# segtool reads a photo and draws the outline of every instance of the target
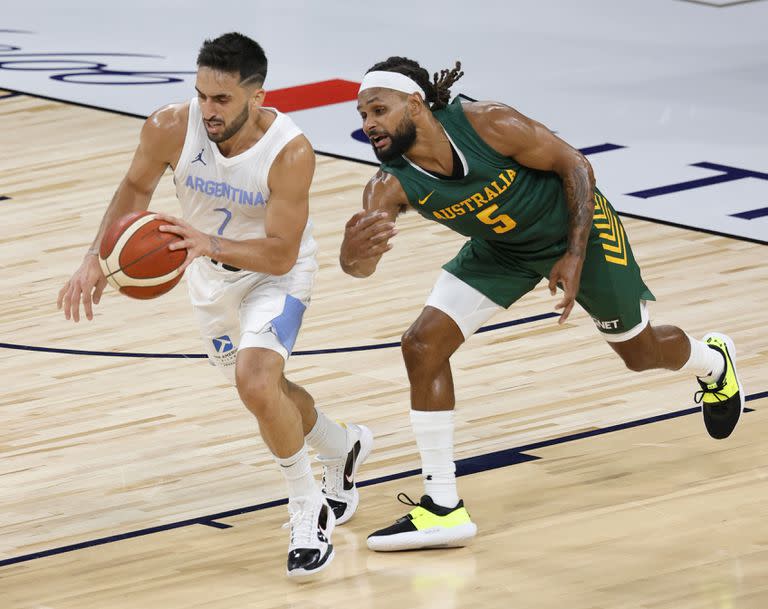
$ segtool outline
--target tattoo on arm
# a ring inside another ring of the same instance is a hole
[[[210,236],[210,241],[211,251],[213,256],[217,256],[221,251],[221,243],[218,237],[214,236]]]
[[[567,175],[562,178],[569,212],[568,252],[576,255],[583,256],[591,227],[594,211],[594,180],[588,166],[580,165]]]

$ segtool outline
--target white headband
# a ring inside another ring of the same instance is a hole
[[[418,93],[421,95],[423,100],[426,100],[426,93],[415,81],[401,73],[385,71],[373,71],[368,73],[364,76],[358,93],[371,88],[386,88],[402,92],[407,94]]]

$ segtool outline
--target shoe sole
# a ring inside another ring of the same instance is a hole
[[[437,528],[377,537],[368,537],[367,542],[368,548],[374,551],[383,552],[437,548],[464,547],[476,536],[477,528],[476,523],[470,522],[447,529]]]
[[[715,438],[718,439],[724,439],[732,434],[740,420],[745,407],[745,396],[743,388],[736,369],[736,351],[734,342],[730,337],[724,334],[716,332],[710,332],[705,335],[702,340],[706,342],[707,338],[711,337],[715,337],[719,338],[725,342],[734,370],[734,374],[736,379],[737,385],[739,391],[740,403],[739,415],[730,433],[722,438]],[[702,414],[704,417],[704,407],[702,404]]]
[[[367,459],[372,449],[374,436],[371,430],[367,426],[359,425],[361,432],[360,438],[361,450],[354,466],[352,475],[355,480],[354,490],[351,501],[347,503],[347,508],[342,516],[336,520],[336,525],[341,525],[349,521],[355,515],[359,502],[359,494],[356,483],[357,472],[359,468]],[[365,437],[366,441],[362,441]]]

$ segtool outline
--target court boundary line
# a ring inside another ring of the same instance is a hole
[[[0,348],[25,351],[77,355],[123,357],[138,358],[177,359],[199,359],[208,358],[207,354],[159,353],[122,352],[98,351],[37,346],[0,342]],[[401,341],[367,345],[306,350],[300,350],[292,352],[291,356],[316,355],[374,350],[397,347],[401,346]],[[560,316],[560,313],[551,312],[497,323],[482,327],[474,333],[478,334],[493,331],[498,329],[531,323]]]
[[[581,432],[577,432],[520,446],[456,460],[456,477],[465,476],[541,459],[541,457],[524,453],[529,451],[572,442],[682,417],[701,412],[698,406]],[[233,527],[216,521],[287,504],[287,498],[281,498],[250,506],[228,510],[198,517],[109,536],[0,560],[0,568],[88,548],[195,525],[202,525],[220,529]],[[420,469],[413,469],[358,482],[357,487],[362,488],[413,476],[420,473]],[[762,399],[768,397],[768,390],[746,396],[745,402]],[[745,408],[745,413],[755,411],[750,408]]]
[[[764,245],[768,245],[768,241],[762,240],[756,238],[729,234],[710,229],[679,224],[673,222],[626,212],[618,212],[619,216],[624,216],[649,222],[701,233],[710,234],[721,237]],[[21,95],[60,103],[128,117],[146,120],[147,117],[142,115],[81,102],[74,101],[13,89],[0,85],[0,89]],[[315,154],[370,166],[378,167],[379,163],[374,162],[325,151],[315,150]],[[474,101],[472,97],[459,93],[457,95],[469,100]]]

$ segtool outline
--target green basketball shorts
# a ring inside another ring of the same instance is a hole
[[[595,196],[595,215],[582,271],[579,291],[576,300],[593,319],[599,331],[605,334],[607,340],[627,340],[640,332],[649,321],[644,301],[656,299],[642,280],[640,269],[635,260],[623,226],[616,213],[599,193]],[[471,238],[453,259],[443,266],[446,271],[481,293],[500,307],[506,308],[535,287],[543,278],[547,278],[553,266],[565,252],[567,242],[545,247],[540,255],[516,254],[502,242],[494,242]]]

